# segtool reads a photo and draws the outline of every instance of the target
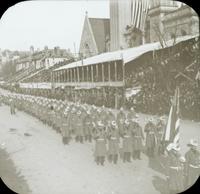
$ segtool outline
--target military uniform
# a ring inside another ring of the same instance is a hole
[[[104,132],[105,126],[102,124],[104,123],[98,122],[98,126],[96,130],[96,132],[94,136],[94,137],[96,141],[95,148],[95,152],[94,154],[96,163],[99,165],[99,164],[104,165],[104,163],[107,151],[106,144],[106,137],[105,130]]]
[[[109,129],[108,136],[108,152],[109,160],[110,162],[114,162],[116,164],[118,159],[119,149],[119,137],[117,125],[115,121],[113,121]]]
[[[164,128],[165,126],[162,120],[159,120],[159,121],[156,126],[156,131],[157,145],[157,154],[159,155],[165,152],[164,151],[163,148],[164,150],[164,148],[162,140],[163,135],[164,131]]]
[[[132,107],[128,113],[127,115],[127,119],[131,120],[135,118],[136,118],[136,113],[133,107]]]
[[[126,119],[126,115],[124,111],[123,110],[122,108],[117,115],[117,123],[119,131],[119,134],[122,135],[124,130],[124,123]]]
[[[200,153],[198,149],[197,151],[197,142],[196,145],[195,145],[191,143],[187,145],[191,147],[191,149],[190,150],[186,152],[185,156],[186,162],[185,168],[186,180],[186,187],[188,188],[192,186],[197,180],[200,175]]]
[[[142,132],[142,127],[136,122],[133,127],[133,157],[139,159],[140,159],[140,155],[143,148],[143,145],[142,140],[144,139],[143,130]]]
[[[13,99],[11,99],[9,100],[10,104],[10,111],[11,115],[15,114],[16,113],[15,110],[15,104]]]
[[[126,121],[125,122],[124,131],[122,135],[123,139],[123,162],[131,162],[132,145],[132,132],[130,128],[130,124]]]
[[[62,121],[61,132],[63,139],[63,143],[65,144],[69,144],[69,142],[71,138],[71,134],[69,128],[69,111],[67,108],[64,113],[63,112],[64,116]]]
[[[180,159],[180,154],[176,151],[172,150],[169,152],[168,161],[168,173],[167,173],[169,177],[168,181],[169,185],[168,184],[170,193],[179,193],[183,191],[184,189],[184,169]]]
[[[84,118],[83,122],[84,132],[85,140],[91,142],[92,140],[93,126],[94,128],[92,119],[91,114],[91,112],[90,114],[89,110]]]
[[[82,143],[83,143],[84,131],[83,126],[84,128],[83,123],[82,114],[81,116],[82,112],[80,110],[79,112],[78,110],[76,119],[75,123],[76,122],[75,137],[76,141]]]
[[[155,148],[157,144],[157,140],[155,130],[156,127],[155,126],[150,120],[146,125],[144,130],[146,133],[146,142],[147,154],[151,157],[153,157],[154,156]]]

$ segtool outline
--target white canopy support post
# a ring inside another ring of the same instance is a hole
[[[77,81],[80,82],[80,76],[79,71],[79,67],[77,67]]]
[[[96,64],[96,78],[98,83],[98,76],[99,78],[98,71],[98,64]]]
[[[122,70],[123,76],[122,81],[123,79],[123,85],[125,85],[125,65],[123,57],[123,54],[121,54],[122,64]]]
[[[117,81],[117,65],[116,60],[114,64],[115,74],[115,81]]]
[[[93,67],[93,64],[91,67],[91,74],[92,82],[94,82]]]
[[[89,81],[89,72],[88,74],[89,70],[87,65],[86,71],[87,70],[86,74],[87,80],[88,83]]]
[[[73,82],[73,76],[72,69],[70,69],[70,80],[71,78],[70,82]]]
[[[110,83],[111,79],[111,74],[110,65],[110,61],[108,64],[108,77],[110,79],[108,79]]]
[[[105,82],[104,73],[104,64],[102,63],[101,62],[102,66],[102,82]]]
[[[84,67],[82,65],[82,80],[84,83],[85,79]]]

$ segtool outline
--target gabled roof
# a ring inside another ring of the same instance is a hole
[[[88,18],[89,21],[92,29],[95,41],[98,48],[98,51],[101,52],[105,52],[105,48],[106,36],[110,36],[110,19],[106,18]]]

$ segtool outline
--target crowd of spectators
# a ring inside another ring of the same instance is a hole
[[[200,78],[196,76],[199,70],[199,56],[198,51],[199,49],[198,42],[187,43],[184,47],[179,47],[163,59],[161,54],[157,59],[152,60],[152,64],[148,62],[141,65],[130,72],[126,80],[126,85],[129,87],[134,87],[140,85],[142,89],[138,93],[127,100],[126,103],[128,107],[134,106],[136,110],[144,113],[151,114],[168,114],[170,109],[172,96],[174,96],[175,88],[179,86],[180,92],[180,113],[181,117],[193,120],[200,120],[200,89],[199,80]]]
[[[92,88],[75,88],[73,87],[48,89],[44,90],[21,90],[18,86],[7,88],[16,92],[24,93],[51,98],[73,101],[79,101],[82,103],[93,104],[97,106],[103,106],[111,108],[119,108],[123,106],[128,109],[133,106],[137,112],[142,112],[148,114],[158,114],[156,115],[168,114],[170,109],[172,99],[174,95],[175,89],[178,86],[180,90],[180,116],[183,118],[193,120],[200,120],[200,83],[199,85],[200,78],[196,79],[197,72],[199,71],[199,58],[198,49],[199,51],[198,42],[200,40],[195,40],[180,46],[176,46],[173,51],[171,48],[161,53],[157,53],[157,57],[155,57],[151,60],[146,60],[143,56],[144,62],[140,61],[135,65],[129,65],[133,69],[128,69],[125,76],[125,88],[108,87]],[[140,91],[128,98],[126,98],[126,88],[132,88],[140,86]],[[46,78],[44,77],[42,71],[40,77]]]

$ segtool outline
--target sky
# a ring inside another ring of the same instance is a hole
[[[0,47],[2,50],[6,49],[13,50],[23,50],[21,51],[29,50],[31,45],[33,44],[35,51],[38,47],[41,51],[46,45],[48,48],[52,48],[56,46],[66,49],[70,48],[71,52],[78,52],[79,48],[80,41],[86,10],[88,13],[88,17],[92,17],[109,18],[109,0],[76,0],[66,1],[58,0],[52,1],[44,0],[42,1],[36,0],[32,1],[27,1],[16,4],[8,9],[2,16],[0,22]]]

